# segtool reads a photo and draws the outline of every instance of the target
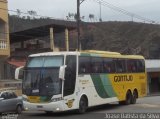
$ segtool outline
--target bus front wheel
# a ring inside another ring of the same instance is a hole
[[[52,114],[54,112],[50,111],[45,111],[46,114]]]
[[[86,97],[84,96],[82,96],[79,103],[79,108],[78,112],[81,114],[85,113],[88,107],[88,101]]]

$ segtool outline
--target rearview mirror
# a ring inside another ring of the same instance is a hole
[[[4,98],[0,98],[0,101],[4,100]]]
[[[62,66],[61,66],[59,70],[59,79],[64,80],[65,80],[64,75],[65,77],[65,71],[66,65]]]
[[[18,80],[22,80],[23,78],[23,72],[24,66],[22,66],[17,68],[16,67],[15,74],[15,79]]]

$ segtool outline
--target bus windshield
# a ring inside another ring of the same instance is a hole
[[[34,57],[29,59],[26,67],[24,72],[23,89],[23,94],[29,95],[32,96],[51,96],[59,94],[61,94],[62,90],[62,82],[63,81],[59,80],[59,67],[63,65],[64,57],[62,56],[49,56],[44,57]]]

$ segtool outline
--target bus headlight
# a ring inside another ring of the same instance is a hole
[[[30,110],[26,107],[23,109],[26,111]]]
[[[52,98],[51,100],[52,102],[56,102],[62,100],[62,97],[58,97],[60,98]]]

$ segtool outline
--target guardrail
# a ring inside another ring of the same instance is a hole
[[[16,91],[18,89],[14,87],[9,87],[11,88],[1,88],[0,91]]]
[[[7,41],[5,40],[0,40],[0,49],[7,49]]]

